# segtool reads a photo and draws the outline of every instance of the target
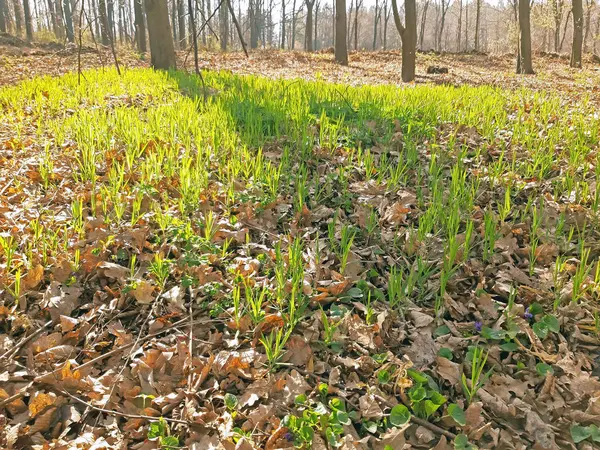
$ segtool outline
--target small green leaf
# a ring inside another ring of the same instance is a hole
[[[529,311],[530,313],[535,316],[535,315],[543,313],[543,307],[538,303],[536,302],[531,305],[530,304]]]
[[[436,405],[440,406],[447,402],[447,398],[438,392],[434,391],[429,394],[429,396],[430,400]]]
[[[379,383],[384,385],[390,382],[391,376],[389,372],[385,369],[381,369],[377,374],[377,378]]]
[[[443,347],[438,351],[438,355],[445,358],[449,360],[451,360],[453,359],[453,355],[452,351],[448,348]]]
[[[448,415],[453,418],[455,422],[462,426],[466,426],[466,418],[464,410],[458,405],[453,403],[448,406]]]
[[[179,441],[177,437],[173,436],[164,436],[166,437],[161,437],[160,442],[162,449],[168,450],[171,449],[175,448],[179,448]]]
[[[544,316],[542,320],[547,326],[549,330],[557,334],[560,330],[560,324],[558,320],[555,316],[549,314]]]
[[[335,418],[338,422],[339,423],[343,425],[350,425],[351,423],[350,419],[348,415],[349,414],[344,411],[337,410],[333,413]]]
[[[537,364],[536,365],[536,370],[539,375],[544,377],[548,374],[553,374],[554,372],[553,367],[545,363],[539,363]]]
[[[423,407],[427,418],[431,417],[435,412],[439,409],[440,405],[435,403],[431,400],[428,399],[423,402]]]
[[[307,399],[307,398],[306,394],[301,394],[297,396],[296,395],[294,402],[297,405],[303,405],[306,403]]]
[[[377,432],[378,427],[376,422],[370,421],[363,422],[363,424],[364,427],[368,432],[373,434]]]
[[[408,369],[407,372],[408,376],[414,380],[415,382],[423,384],[428,382],[428,378],[425,375],[418,371],[414,369]]]
[[[338,440],[337,436],[331,427],[327,427],[326,430],[326,437],[329,444],[334,447],[337,447],[337,440]]]
[[[489,327],[483,327],[481,331],[481,336],[486,339],[496,340],[500,340],[504,339],[506,335],[506,331],[505,331],[501,329],[495,330]]]
[[[363,297],[363,293],[361,289],[356,287],[349,289],[346,293],[346,295],[351,297],[354,298],[361,298]]]
[[[468,438],[465,434],[461,434],[457,435],[454,441],[454,448],[458,450],[462,450],[467,449],[469,445]]]
[[[513,352],[519,349],[518,345],[514,342],[507,342],[503,344],[499,347],[504,351],[511,352]]]
[[[600,429],[597,425],[593,424],[591,425],[588,426],[588,427],[590,431],[592,440],[595,442],[600,442]]]
[[[426,397],[426,389],[421,386],[417,386],[413,388],[408,392],[410,399],[414,402],[419,402],[425,399]]]
[[[232,410],[235,409],[238,403],[238,400],[236,396],[232,394],[228,393],[226,393],[224,397],[224,403],[228,410]]]
[[[443,325],[435,329],[433,335],[435,337],[445,336],[444,335],[450,334],[451,331],[447,325]]]
[[[542,340],[546,338],[549,332],[549,330],[548,326],[545,322],[541,321],[540,322],[536,322],[532,327],[533,330],[536,335]]]
[[[392,408],[389,419],[390,423],[394,426],[400,426],[406,423],[410,420],[411,415],[407,407],[402,404],[398,404]]]
[[[342,400],[338,398],[334,398],[329,401],[329,405],[331,409],[335,411],[336,410],[345,411],[345,406]]]
[[[576,443],[581,442],[592,436],[592,432],[589,427],[585,427],[578,425],[573,425],[570,429],[572,439]]]

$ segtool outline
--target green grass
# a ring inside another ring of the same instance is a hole
[[[87,71],[81,86],[75,73],[58,78],[39,78],[0,90],[0,127],[9,138],[3,145],[15,156],[1,170],[14,174],[21,160],[30,162],[27,173],[16,176],[9,195],[21,195],[11,210],[29,207],[13,221],[0,224],[0,281],[12,295],[7,304],[58,277],[58,268],[69,267],[63,283],[82,284],[98,260],[117,262],[130,274],[120,288],[128,305],[144,283],[151,283],[154,297],[178,285],[202,290],[212,315],[227,318],[230,327],[243,334],[279,315],[286,324],[255,339],[270,371],[285,370],[284,348],[296,325],[316,310],[322,318],[327,345],[339,325],[328,323],[332,309],[323,310],[311,304],[322,281],[306,273],[325,261],[320,278],[349,281],[342,293],[320,288],[322,297],[361,298],[370,320],[380,308],[390,308],[399,319],[413,302],[423,307],[438,321],[455,317],[447,302],[491,292],[500,310],[509,303],[509,294],[494,288],[496,272],[515,265],[544,293],[539,300],[557,308],[572,301],[587,305],[597,304],[597,255],[588,246],[596,240],[599,117],[585,98],[572,103],[550,94],[483,87],[415,86],[400,88],[389,86],[353,87],[301,80],[281,81],[213,72],[203,74],[210,91],[206,105],[196,76],[129,69],[120,78],[114,70]],[[41,264],[44,278],[33,286],[26,276]],[[480,386],[474,381],[468,396],[470,402]],[[313,219],[321,207],[332,212]],[[137,231],[145,233],[145,242],[136,242]],[[572,285],[572,291],[561,297],[562,287]],[[472,372],[482,373],[487,360]],[[476,320],[470,313],[458,320]],[[514,237],[515,249],[505,242]]]

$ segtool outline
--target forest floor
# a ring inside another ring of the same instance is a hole
[[[85,48],[79,78],[77,50],[13,45],[0,49],[0,291],[0,449],[153,449],[234,450],[312,448],[316,450],[491,449],[595,449],[600,445],[600,156],[599,73],[589,60],[584,70],[571,70],[563,58],[536,57],[537,76],[513,76],[510,57],[420,54],[417,83],[398,84],[399,55],[393,52],[353,53],[348,69],[334,65],[331,54],[260,52],[247,59],[241,54],[202,54],[204,73],[206,92],[195,74],[154,72],[137,56],[121,52],[122,76],[109,64],[110,54]],[[448,75],[426,75],[432,65],[449,67]]]

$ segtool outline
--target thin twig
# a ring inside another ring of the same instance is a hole
[[[78,402],[86,406],[91,409],[105,414],[129,418],[134,419],[142,419],[154,421],[161,420],[161,419],[165,421],[180,424],[189,425],[190,422],[183,420],[165,417],[157,417],[124,413],[118,411],[105,409],[103,408],[97,407],[74,395],[66,391],[62,390],[58,390],[61,394],[65,395]]]
[[[18,352],[24,346],[44,331],[48,327],[54,322],[52,321],[48,321],[31,334],[23,339],[17,344],[0,356],[0,360],[7,358]]]

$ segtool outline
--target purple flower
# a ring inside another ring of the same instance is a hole
[[[480,321],[476,321],[474,325],[476,332],[481,332],[482,328],[482,322]]]
[[[530,311],[529,306],[525,311],[523,318],[528,321],[531,321],[529,320],[533,319],[533,315]]]
[[[288,433],[285,433],[284,438],[289,442],[295,441],[294,440],[294,434],[290,432],[286,432]]]

